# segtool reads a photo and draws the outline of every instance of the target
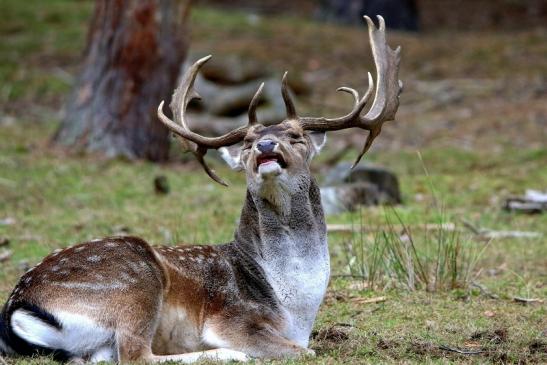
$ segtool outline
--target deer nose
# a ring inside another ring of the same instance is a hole
[[[271,140],[262,140],[257,143],[257,149],[262,153],[269,153],[273,152],[274,148],[276,147],[277,143]]]

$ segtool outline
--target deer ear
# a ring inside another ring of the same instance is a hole
[[[234,170],[239,171],[243,169],[243,166],[241,162],[241,145],[234,145],[232,146],[219,148],[220,155],[225,162]]]
[[[321,150],[326,143],[326,132],[310,132],[308,134],[312,143],[313,149],[311,156],[312,157],[320,153]]]

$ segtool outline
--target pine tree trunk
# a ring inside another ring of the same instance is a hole
[[[169,102],[181,65],[186,55],[188,42],[186,24],[190,6],[190,0],[97,0],[88,35],[83,68],[68,103],[66,116],[53,138],[55,142],[79,152],[98,152],[108,157],[143,158],[155,161],[162,161],[168,158],[169,145],[168,132],[157,119],[156,111],[161,99]]]

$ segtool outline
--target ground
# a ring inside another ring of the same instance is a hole
[[[545,302],[524,304],[514,301],[514,297],[546,299],[547,289],[547,215],[512,214],[501,209],[505,198],[532,189],[546,189],[547,178],[546,28],[517,32],[437,32],[433,34],[389,33],[390,44],[403,46],[402,80],[406,81],[398,121],[388,124],[365,160],[387,166],[399,175],[405,204],[395,208],[404,224],[417,229],[427,223],[469,221],[481,228],[540,232],[542,237],[530,239],[498,239],[486,242],[464,230],[461,237],[482,252],[473,268],[472,281],[481,286],[439,291],[408,291],[396,285],[368,287],[358,278],[346,276],[358,253],[346,234],[329,234],[334,275],[316,323],[311,347],[317,352],[318,358],[276,363],[342,364],[353,363],[543,363],[547,361],[547,319]],[[4,302],[23,270],[54,249],[92,238],[128,232],[158,244],[227,242],[231,239],[245,192],[244,177],[213,161],[219,173],[230,181],[229,189],[216,185],[193,163],[181,164],[178,156],[168,165],[102,159],[98,156],[72,156],[50,145],[50,138],[60,119],[63,100],[71,85],[80,58],[92,3],[63,0],[43,2],[6,0],[2,5],[0,70],[0,238],[10,239],[11,260],[0,263],[0,302]],[[280,74],[285,69],[312,81],[312,94],[299,100],[302,113],[335,115],[344,112],[350,101],[334,92],[340,84],[365,89],[366,71],[370,67],[365,28],[346,28],[287,17],[263,18],[197,7],[192,18],[192,52],[253,57]],[[327,218],[329,223],[356,223],[369,227],[385,226],[394,211],[379,207]],[[330,138],[326,152],[312,165],[319,178],[327,168],[324,163],[347,144],[358,148],[364,138],[343,134]],[[166,196],[154,194],[153,179],[160,174],[166,176],[172,192]],[[8,364],[49,363],[48,359],[21,360],[7,359]],[[351,160],[358,151],[350,149],[343,156]]]

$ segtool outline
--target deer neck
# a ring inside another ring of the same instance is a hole
[[[248,190],[234,244],[237,248],[253,258],[260,267],[269,285],[273,290],[287,320],[286,337],[303,346],[307,346],[313,323],[325,293],[329,278],[330,267],[324,216],[321,205],[319,189],[313,179],[308,186],[294,194],[280,191],[284,196],[266,196],[252,193]]]
[[[319,188],[312,178],[308,187],[295,193],[290,193],[282,188],[274,189],[265,193],[253,193],[247,190],[246,199],[241,213],[240,222],[235,235],[235,244],[246,252],[263,260],[282,259],[286,255],[292,255],[296,254],[300,256],[313,255],[319,250],[326,248],[326,228],[323,210],[321,205]],[[287,242],[288,238],[292,242]],[[275,257],[270,257],[271,253]]]

